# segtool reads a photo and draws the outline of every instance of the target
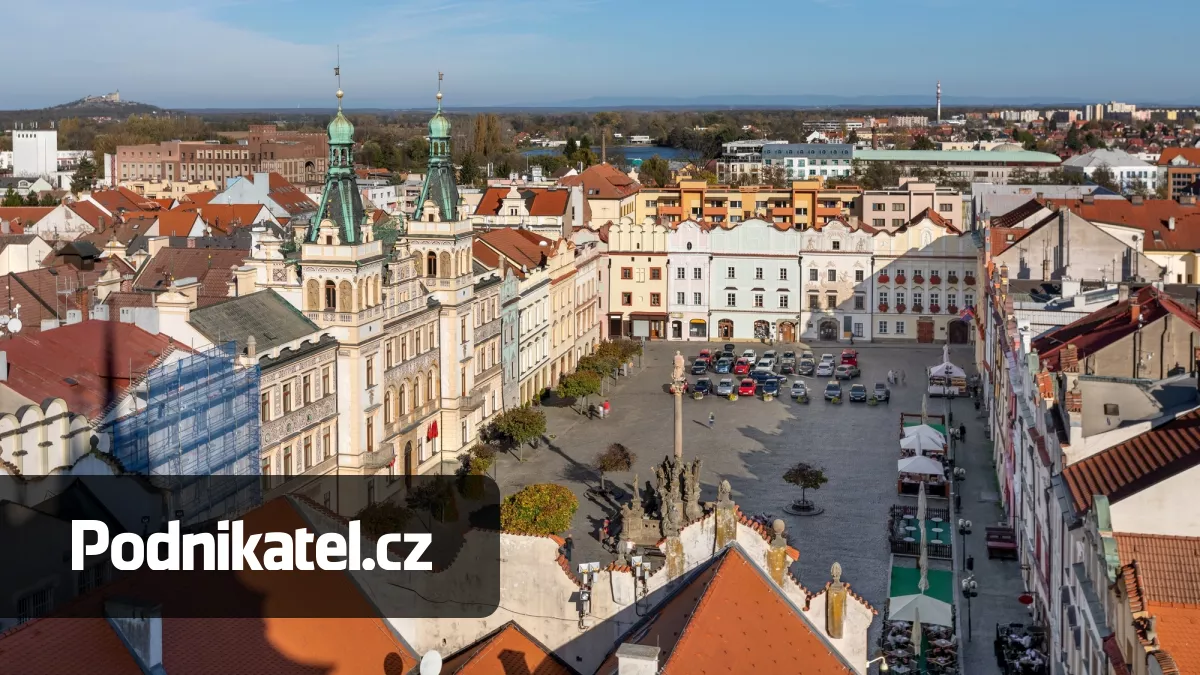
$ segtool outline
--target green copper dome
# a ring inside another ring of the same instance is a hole
[[[434,115],[429,122],[429,135],[433,138],[450,138],[451,126],[447,118],[442,114],[442,95],[440,90],[437,95],[437,109]]]
[[[354,126],[344,115],[341,108],[342,91],[338,90],[337,94],[338,102],[338,110],[336,115],[328,126],[328,138],[331,145],[336,144],[349,145],[353,144]]]

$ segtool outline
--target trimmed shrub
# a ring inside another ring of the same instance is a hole
[[[516,534],[537,535],[547,535],[556,534],[570,528],[573,517],[578,508],[578,499],[567,487],[556,484],[536,484],[531,485],[504,499],[501,505],[501,526],[504,531]]]

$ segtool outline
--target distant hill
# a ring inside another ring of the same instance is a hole
[[[134,114],[158,114],[168,112],[163,109],[149,104],[131,101],[116,101],[101,97],[92,96],[46,108],[0,111],[0,128],[11,129],[20,125],[24,128],[31,128],[35,122],[38,129],[49,129],[52,122],[68,118],[108,117],[122,119]]]

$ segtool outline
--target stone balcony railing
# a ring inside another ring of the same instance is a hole
[[[386,444],[372,451],[365,451],[361,453],[356,457],[358,465],[362,468],[372,470],[376,470],[384,468],[390,465],[396,459],[396,452],[390,444]]]
[[[459,410],[468,412],[476,410],[483,406],[485,401],[485,395],[482,393],[474,393],[459,398]]]
[[[304,311],[306,317],[324,326],[356,326],[384,315],[384,305],[377,305],[358,312],[344,312],[328,310],[320,311]]]
[[[260,442],[262,447],[268,447],[292,435],[300,432],[337,414],[336,395],[331,393],[319,399],[270,421],[260,425]]]
[[[498,316],[480,326],[475,330],[474,341],[478,344],[498,334],[501,328],[501,322]]]
[[[390,423],[385,423],[384,428],[384,441],[389,440],[395,436],[409,432],[428,417],[439,409],[438,403],[434,402],[428,402],[422,406],[413,410]]]

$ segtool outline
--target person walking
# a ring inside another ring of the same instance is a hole
[[[606,517],[602,522],[600,529],[600,542],[606,549],[609,537],[608,530],[609,532],[610,520]]]
[[[571,562],[574,545],[572,535],[568,534],[563,545],[562,550],[564,556],[568,562]]]
[[[715,424],[715,413],[710,412],[708,419],[708,425],[710,430],[714,428]]]
[[[895,384],[895,375],[893,370],[889,369],[887,376],[888,384],[891,385]]]
[[[966,430],[965,423],[960,423],[959,432],[960,440],[965,441]]]
[[[607,418],[609,415],[611,408],[609,400],[605,400],[603,404],[603,413],[602,417]]]
[[[906,386],[906,371],[902,369],[900,371],[900,376],[901,384],[905,386]]]

